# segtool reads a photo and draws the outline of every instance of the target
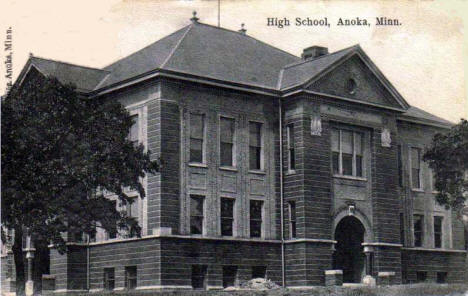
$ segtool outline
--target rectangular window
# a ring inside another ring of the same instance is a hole
[[[236,284],[237,272],[237,266],[223,266],[223,286],[224,288],[237,285]]]
[[[405,237],[405,233],[404,228],[405,230],[404,223],[404,217],[403,213],[400,213],[400,242],[403,246],[404,245]]]
[[[135,266],[126,266],[125,269],[125,288],[128,289],[135,289],[137,286],[137,267]]]
[[[192,265],[192,271],[191,278],[192,288],[195,289],[205,289],[206,287],[206,280],[207,266],[205,265]]]
[[[399,186],[402,187],[403,185],[403,169],[402,152],[402,145],[398,145],[397,147],[398,151],[397,159],[398,163],[398,178]]]
[[[235,120],[230,118],[221,117],[220,120],[220,166],[234,166],[234,142],[235,124]]]
[[[138,197],[136,196],[132,197],[131,198],[132,202],[130,204],[130,202],[126,204],[126,213],[128,217],[131,217],[138,218]]]
[[[430,181],[431,187],[431,191],[433,192],[437,192],[436,186],[434,185],[436,185],[436,181],[435,174],[434,170],[431,169],[430,171],[431,183]]]
[[[235,200],[231,198],[221,198],[221,235],[224,236],[233,236],[234,211],[234,206]]]
[[[439,216],[434,216],[434,247],[437,248],[441,248],[442,246],[443,233],[442,232],[443,221],[443,217]]]
[[[364,174],[364,166],[363,161],[364,157],[363,140],[363,134],[361,133],[346,130],[334,129],[333,128],[331,136],[332,158],[332,165],[333,173],[339,175],[362,177]]]
[[[417,283],[421,283],[426,281],[427,277],[427,272],[425,271],[417,271],[416,274],[416,279]]]
[[[262,214],[263,206],[263,201],[255,200],[250,200],[250,237],[254,238],[255,237],[261,237],[262,235],[262,228],[263,212]]]
[[[106,228],[106,233],[107,239],[115,239],[117,236],[118,231],[117,230],[117,225],[115,224],[111,225],[108,225]],[[117,202],[114,200],[110,202],[112,202],[114,206],[114,208],[117,208]]]
[[[290,201],[289,203],[288,201],[289,209],[289,218],[290,226],[289,224],[290,237],[291,239],[296,238],[296,205],[295,201]]]
[[[113,290],[115,286],[115,273],[114,268],[104,268],[104,280],[103,278],[104,284],[104,289],[107,290]]]
[[[252,170],[263,170],[262,159],[262,123],[254,122],[249,122],[249,168]]]
[[[193,234],[203,234],[203,230],[204,210],[204,196],[194,195],[190,195],[190,233]]]
[[[422,215],[415,215],[413,216],[414,228],[414,246],[417,247],[421,247],[423,243],[424,233],[423,231],[424,227],[424,216]]]
[[[422,188],[421,179],[421,150],[418,148],[411,148],[411,174],[412,188],[415,189],[420,189]]]
[[[191,112],[190,117],[190,162],[200,163],[204,163],[204,144],[205,124],[205,120],[204,115],[200,114],[192,114]]]
[[[447,283],[447,277],[448,273],[446,272],[437,272],[437,283],[444,284],[442,283]]]
[[[133,123],[130,129],[129,136],[129,140],[135,145],[133,146],[138,146],[139,142],[139,119],[137,113],[136,115],[132,115],[131,118],[133,122]]]
[[[288,159],[288,169],[291,170],[295,170],[295,158],[296,160],[295,153],[295,145],[294,130],[294,126],[295,125],[291,124],[287,126],[287,139]]]
[[[252,266],[252,279],[259,278],[266,278],[266,273],[267,267],[265,266]]]

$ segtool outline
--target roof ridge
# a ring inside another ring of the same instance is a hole
[[[258,39],[246,34],[241,34],[240,32],[236,31],[221,27],[219,27],[204,23],[198,22],[195,24],[203,25],[217,29],[219,29],[244,36],[245,37],[252,39],[261,43],[276,50],[289,55],[292,57],[296,58],[300,58],[299,57],[286,51],[276,47],[272,45]]]
[[[193,23],[183,28],[187,28],[187,29],[182,36],[177,42],[176,44],[171,50],[169,54],[160,66],[160,68],[163,68],[169,61],[179,46],[185,38],[190,30],[193,28],[194,24]]]
[[[44,60],[57,63],[65,64],[71,66],[83,68],[100,71],[107,72],[109,73],[109,71],[98,68],[90,67],[91,66],[86,66],[75,64],[69,63],[71,62],[66,62],[58,60],[46,58],[41,57],[37,56],[33,56],[29,59],[37,59]]]
[[[117,63],[118,62],[131,57],[140,52],[151,46],[160,41],[164,39],[174,35],[187,28],[188,27],[189,27],[193,24],[191,24],[181,28],[166,36],[164,36],[160,39],[157,40],[153,42],[130,54],[118,59],[111,63],[107,65],[102,68],[103,69],[107,68]]]
[[[331,56],[353,48],[358,48],[359,46],[359,44],[355,44],[355,45],[347,47],[329,54],[323,55],[313,59],[304,60],[300,61],[290,64],[284,66],[283,69],[286,69],[303,64],[314,61],[316,61],[322,58]]]

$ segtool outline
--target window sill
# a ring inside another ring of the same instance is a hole
[[[202,163],[197,163],[189,162],[188,165],[190,167],[194,167],[205,168],[209,167],[206,164]]]
[[[220,169],[218,170],[230,171],[234,172],[238,172],[238,169],[236,167],[228,166],[222,166],[218,168]]]
[[[344,179],[360,181],[367,181],[367,178],[362,177],[350,176],[344,175],[340,175],[334,174],[333,177],[335,178]]]
[[[411,190],[414,192],[424,193],[424,190],[421,188],[412,188]]]
[[[247,172],[254,174],[262,175],[266,175],[266,172],[262,170],[250,170]]]

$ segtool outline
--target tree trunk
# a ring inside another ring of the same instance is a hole
[[[22,246],[22,242],[23,234],[22,227],[18,226],[20,227],[15,227],[14,238],[14,243],[12,249],[14,255],[14,259],[16,270],[16,295],[20,296],[25,295],[25,276],[24,259]]]

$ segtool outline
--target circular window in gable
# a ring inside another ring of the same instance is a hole
[[[354,94],[356,92],[357,84],[355,80],[351,78],[349,79],[348,80],[346,84],[346,91],[350,94]]]

